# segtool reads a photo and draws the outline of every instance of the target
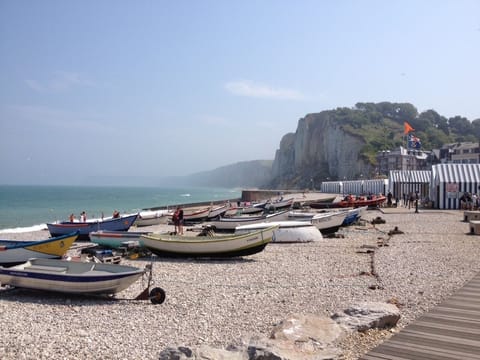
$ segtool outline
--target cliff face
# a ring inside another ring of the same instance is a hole
[[[363,138],[354,136],[344,131],[342,125],[334,122],[331,118],[329,110],[315,114],[310,114],[299,120],[296,132],[287,134],[281,140],[280,147],[276,152],[272,168],[272,182],[268,185],[277,188],[314,188],[316,182],[318,187],[320,182],[325,180],[350,179],[358,177],[370,167],[359,155],[362,148],[365,144]]]

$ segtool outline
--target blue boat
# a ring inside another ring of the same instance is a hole
[[[347,226],[351,225],[360,219],[368,207],[369,206],[362,206],[364,207],[359,207],[351,209],[346,211],[347,214],[342,224],[342,226]]]
[[[110,218],[103,220],[95,220],[84,222],[69,222],[47,223],[48,230],[53,237],[64,235],[77,231],[79,232],[78,239],[83,240],[89,240],[89,233],[102,230],[113,231],[128,231],[138,217],[138,214],[120,216],[119,218]]]

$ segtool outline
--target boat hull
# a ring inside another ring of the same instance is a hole
[[[323,235],[333,234],[333,233],[337,232],[342,225],[344,221],[346,216],[346,212],[335,212],[320,214],[316,215],[311,218],[311,223],[317,227]]]
[[[134,224],[134,226],[140,227],[157,225],[162,224],[166,224],[168,221],[170,216],[172,215],[171,212],[164,210],[166,211],[148,211],[140,212]]]
[[[219,236],[206,237],[198,236],[194,237],[180,236],[165,234],[152,234],[142,236],[145,247],[154,253],[160,256],[187,257],[232,257],[253,255],[263,250],[267,244],[271,242],[273,237],[273,231],[279,226],[271,226],[269,228],[259,231],[241,235]]]
[[[34,241],[24,241],[2,240],[0,242],[0,266],[13,266],[27,261],[31,258],[40,258],[51,259],[60,258],[65,255],[68,250],[77,238],[78,234],[76,232],[69,234],[44,240]]]
[[[273,225],[277,225],[279,226],[274,232],[272,243],[300,243],[318,241],[323,239],[321,232],[309,221],[292,221],[283,221],[268,223],[262,223],[240,226],[235,229],[235,234],[241,234],[259,230]]]
[[[215,227],[216,231],[233,232],[237,226],[266,222],[283,221],[288,219],[288,210],[269,215],[253,216],[241,216],[237,217],[221,218],[217,220],[210,221],[209,224]]]
[[[124,246],[126,242],[133,242],[138,243],[138,246],[143,246],[143,242],[141,236],[144,235],[149,234],[149,232],[141,232],[119,231],[96,231],[89,234],[90,241],[104,247],[113,248],[115,249]]]
[[[16,287],[75,294],[114,294],[125,289],[142,276],[145,271],[134,267],[111,264],[90,263],[56,260],[33,259],[25,263],[9,268],[0,267],[0,283]]]
[[[112,218],[101,221],[89,222],[69,222],[51,223],[47,223],[47,228],[52,236],[59,236],[76,231],[79,231],[78,239],[85,240],[89,239],[88,233],[102,230],[115,231],[127,231],[131,227],[139,215],[137,214],[116,218]]]

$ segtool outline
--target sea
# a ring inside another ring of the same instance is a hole
[[[67,221],[72,212],[78,219],[81,212],[85,211],[89,219],[111,216],[114,210],[118,210],[122,214],[135,213],[145,209],[160,207],[173,207],[177,205],[210,202],[220,202],[224,200],[237,199],[241,197],[241,189],[209,188],[172,188],[150,187],[62,186],[28,186],[0,185],[0,234],[14,232],[18,233],[36,231],[46,228],[46,223],[58,221]]]

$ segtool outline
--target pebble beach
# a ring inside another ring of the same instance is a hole
[[[115,300],[40,292],[24,289],[0,289],[0,308],[1,316],[0,359],[158,359],[161,351],[168,347],[208,345],[212,347],[224,348],[231,344],[241,344],[260,336],[268,337],[273,327],[292,313],[330,316],[354,303],[368,301],[393,302],[399,306],[402,316],[396,327],[390,330],[370,330],[365,333],[354,333],[341,340],[337,347],[342,351],[342,359],[356,359],[410,323],[453,293],[480,271],[480,237],[469,234],[468,224],[463,221],[463,210],[421,210],[416,214],[413,209],[393,208],[367,211],[361,223],[343,228],[338,232],[339,236],[312,243],[270,244],[262,252],[248,257],[216,260],[198,259],[140,258],[136,260],[123,259],[122,263],[142,268],[152,262],[154,285],[166,290],[166,301],[159,306],[144,300],[133,300],[147,286],[146,277],[115,296]],[[2,238],[33,239],[49,238],[48,230],[21,234],[2,234]],[[147,231],[173,230],[173,226],[158,225],[140,229]],[[371,220],[379,216],[386,223],[371,225]],[[403,233],[392,235],[387,233],[396,227]],[[365,252],[364,248],[374,248],[375,252]]]

